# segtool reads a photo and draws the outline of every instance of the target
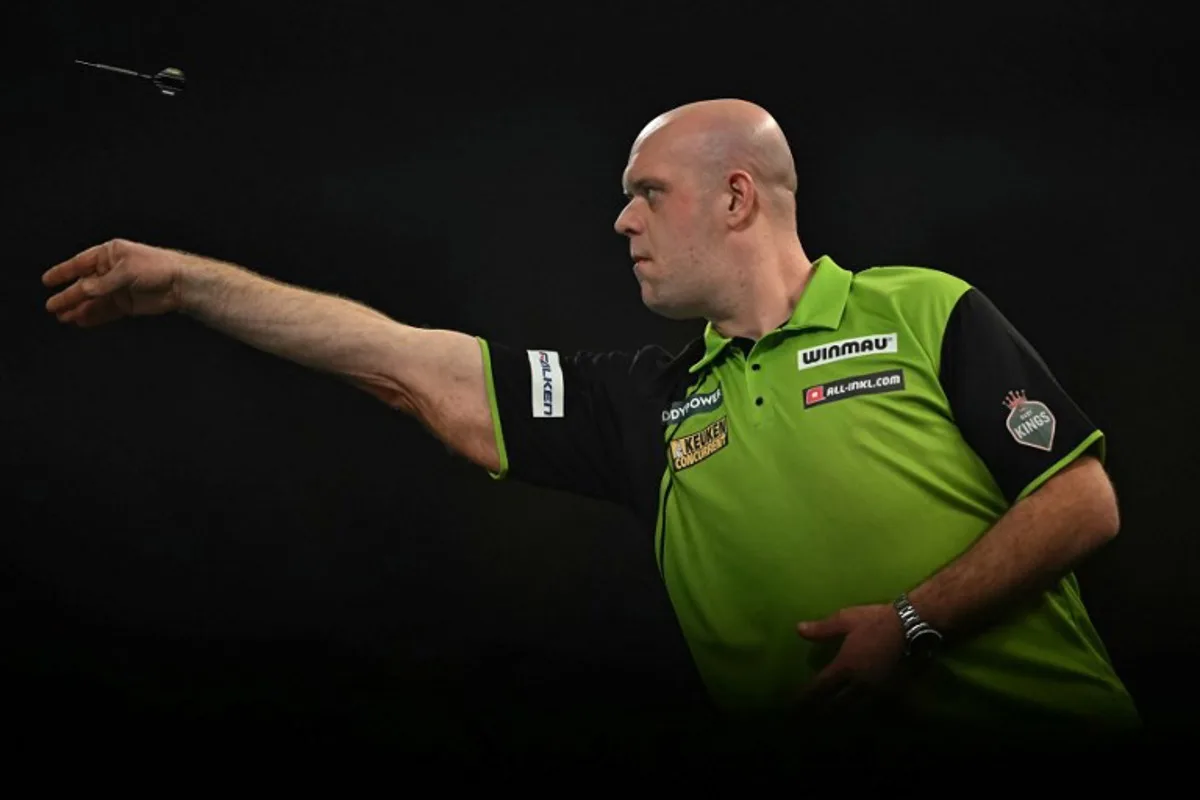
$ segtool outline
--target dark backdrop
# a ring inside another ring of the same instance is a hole
[[[14,13],[3,83],[5,240],[0,322],[0,454],[5,502],[0,535],[0,615],[5,724],[39,747],[97,746],[118,729],[125,742],[373,741],[435,750],[680,743],[695,726],[698,686],[655,571],[648,533],[608,506],[492,479],[449,454],[409,419],[339,382],[271,358],[179,318],[139,319],[88,332],[60,326],[43,310],[42,270],[88,246],[118,236],[229,259],[279,279],[352,296],[402,320],[562,350],[632,348],[653,340],[677,349],[701,328],[657,319],[641,306],[623,240],[612,231],[628,147],[643,123],[674,104],[731,95],[764,103],[786,129],[798,161],[800,234],[811,256],[828,253],[847,267],[919,263],[956,273],[984,288],[1037,346],[1065,385],[1109,435],[1110,466],[1125,513],[1122,535],[1080,568],[1086,602],[1154,730],[1183,735],[1196,706],[1198,550],[1192,487],[1195,287],[1189,234],[1196,218],[1195,28],[1153,9],[1109,11],[1090,3],[995,4],[966,12],[916,11],[899,4],[832,3],[788,13],[748,5],[634,4],[527,9],[345,4],[204,4],[167,11],[149,4],[56,2]],[[160,97],[148,83],[72,65],[75,57],[151,72],[178,65],[190,79],[181,97]]]

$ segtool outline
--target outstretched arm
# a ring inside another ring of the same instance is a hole
[[[46,303],[62,322],[91,326],[127,315],[181,312],[216,330],[266,352],[342,378],[414,417],[456,452],[484,467],[496,471],[500,466],[486,390],[483,361],[479,343],[469,335],[453,331],[423,329],[405,325],[357,302],[266,278],[237,265],[125,240],[114,240],[88,249],[46,272],[42,279],[47,286],[70,284]]]

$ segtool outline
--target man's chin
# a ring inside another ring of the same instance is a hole
[[[702,314],[687,306],[671,304],[643,294],[643,303],[650,311],[664,318],[675,321],[685,321],[700,318]]]

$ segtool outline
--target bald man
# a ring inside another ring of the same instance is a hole
[[[1116,499],[1102,466],[1103,438],[1060,388],[1036,354],[977,290],[946,274],[913,266],[846,271],[826,257],[810,262],[797,235],[794,161],[780,126],[763,108],[737,99],[692,103],[658,116],[637,135],[622,179],[628,202],[614,224],[629,247],[644,305],[664,318],[705,321],[704,333],[678,354],[651,345],[635,353],[573,354],[490,341],[463,333],[410,327],[351,300],[269,280],[237,265],[120,239],[95,246],[46,271],[44,285],[61,288],[45,305],[61,322],[90,327],[124,316],[179,312],[264,351],[345,379],[416,419],[451,449],[492,474],[611,501],[629,510],[653,533],[659,568],[702,676],[719,705],[737,711],[845,713],[849,719],[891,720],[908,732],[911,719],[943,720],[984,730],[1003,720],[1024,732],[1137,728],[1137,714],[1082,607],[1070,568],[1119,530]],[[848,709],[886,709],[863,719]]]
[[[757,339],[789,318],[813,269],[797,236],[795,198],[797,179],[789,145],[775,120],[760,107],[742,100],[697,102],[666,113],[647,124],[633,144],[623,183],[630,202],[615,221],[616,230],[629,238],[643,301],[652,311],[672,319],[705,319],[726,336]]]

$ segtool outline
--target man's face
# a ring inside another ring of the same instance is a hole
[[[706,307],[714,241],[713,197],[700,186],[695,170],[690,170],[664,148],[662,143],[653,138],[635,145],[622,181],[629,201],[613,224],[616,231],[629,239],[635,274],[640,284],[643,303],[653,311],[671,319],[690,319],[703,316]]]

